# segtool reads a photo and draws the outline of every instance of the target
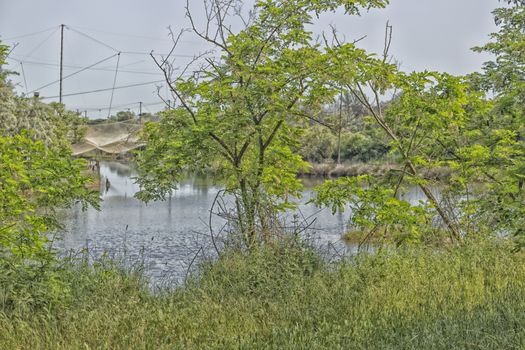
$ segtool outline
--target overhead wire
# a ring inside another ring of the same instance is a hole
[[[146,72],[142,71],[126,70],[121,70],[120,60],[121,54],[136,55],[145,55],[166,56],[166,54],[152,52],[128,51],[120,51],[117,48],[90,35],[78,30],[68,24],[65,28],[113,51],[117,53],[102,60],[84,67],[73,65],[62,65],[63,67],[80,68],[80,70],[74,72],[64,77],[65,79],[87,70],[114,71],[110,68],[96,67],[95,66],[112,58],[118,56],[112,87],[72,93],[61,95],[64,97],[90,94],[107,91],[111,91],[111,94],[109,107],[103,108],[94,108],[91,110],[108,110],[109,116],[112,109],[120,107],[114,106],[113,102],[115,90],[136,87],[164,82],[164,79],[120,86],[116,86],[116,82],[118,73],[127,73],[160,75],[161,73]],[[40,65],[45,66],[60,66],[55,63],[49,63],[11,58],[20,63],[24,80],[24,84],[26,89],[26,93],[34,92],[60,82],[60,79],[42,86],[37,89],[27,92],[29,90],[23,66],[23,63]],[[27,55],[20,55],[18,56],[29,58],[46,42],[51,38],[60,27],[56,26],[44,30],[10,38],[11,39],[19,38],[42,33],[55,29],[55,30]],[[195,55],[173,54],[171,56],[186,57],[191,58]],[[165,104],[165,102],[149,103],[144,105],[152,106]],[[42,99],[56,98],[60,96],[49,96]],[[138,37],[140,36],[126,35],[132,37]],[[111,34],[119,35],[116,32]]]
[[[134,51],[122,51],[123,54],[138,55],[149,55],[162,56],[166,56],[169,54],[165,53],[146,52]],[[196,56],[194,55],[174,54],[172,53],[170,56],[178,57],[193,58]]]
[[[10,49],[5,56],[5,58],[9,58],[9,57],[11,54],[16,48],[19,44],[20,43],[13,43],[13,44]]]
[[[26,96],[28,93],[28,87],[26,77],[25,71],[23,65],[23,64],[20,60],[19,65],[20,63],[23,78],[25,90],[26,90]]]
[[[65,35],[64,38],[64,43],[66,47],[66,50],[70,53],[68,56],[71,61],[73,65],[78,65],[78,56],[73,48],[71,44],[71,39],[70,35]],[[83,95],[79,97],[81,99],[83,104],[87,104],[88,103],[86,100],[86,96]],[[88,66],[88,64],[83,64],[78,68],[82,68]],[[62,70],[63,68],[63,61],[62,63],[58,65]]]
[[[163,100],[162,102],[150,103],[143,103],[143,106],[151,106],[149,107],[153,106],[160,105],[165,105],[165,103]]]
[[[161,38],[153,36],[147,36],[135,34],[125,33],[113,32],[107,31],[103,31],[96,29],[80,26],[68,26],[71,28],[83,29],[84,30],[117,36],[123,37],[136,38],[152,40],[160,41],[164,41],[173,43],[173,40],[168,38]],[[180,42],[198,44],[202,43],[200,41],[192,40],[181,40]]]
[[[110,108],[106,106],[100,107],[90,107],[82,106],[78,106],[76,107],[72,107],[70,108],[82,110],[93,111],[106,110]],[[112,108],[121,108],[134,105],[137,104],[139,104],[139,102],[133,102],[129,103],[112,106]]]
[[[141,83],[132,84],[121,86],[116,87],[93,90],[66,94],[61,95],[64,97],[80,95],[85,94],[97,93],[100,92],[109,91],[113,89],[118,90],[116,89],[121,89],[139,86],[148,85],[156,83],[164,82],[165,80],[163,80],[165,79],[159,80]],[[43,97],[43,99],[59,98],[58,94],[57,96],[51,96]]]
[[[111,32],[107,31],[103,31],[96,29],[80,26],[75,26],[75,28],[77,28],[94,32],[98,32],[99,33],[112,35],[125,37],[145,39],[163,41],[172,41],[171,39],[165,38],[160,38],[152,36],[145,36],[136,34],[124,33]]]
[[[121,52],[121,50],[116,49],[116,48],[93,37],[89,35],[79,31],[75,29],[70,26],[66,26],[67,29],[72,31],[89,39],[116,52]]]
[[[121,52],[122,54],[143,55],[151,55],[151,54],[159,56],[165,56],[168,54],[164,53],[156,53],[152,51],[150,52],[133,51],[119,50],[116,48],[91,36],[78,30],[73,27],[68,25],[66,28],[86,37],[91,40],[98,43],[99,44],[104,46],[117,52]],[[171,54],[171,56],[179,57],[183,57],[192,58],[196,56],[192,55],[176,54]]]
[[[33,57],[31,56],[41,47],[52,37],[56,34],[55,33],[59,30],[59,27],[58,27],[53,31],[42,41],[32,50],[25,56],[29,57]]]
[[[84,110],[91,111],[98,111],[107,110],[110,108],[107,106],[95,107],[77,106],[73,106],[72,109]],[[135,105],[139,105],[141,101],[135,101],[137,102],[132,102],[124,104],[117,105],[113,105],[112,108],[120,108],[127,107]],[[162,104],[166,104],[163,102],[149,102],[147,103],[143,103],[143,105],[152,106],[160,105]]]
[[[76,106],[72,106],[69,108],[85,111],[105,111],[109,109],[110,108],[106,106],[102,107],[96,107]],[[112,106],[111,109],[118,109],[126,107],[134,106],[138,106],[137,107],[133,107],[130,109],[137,109],[140,103],[138,100],[137,102],[133,102]],[[166,105],[166,103],[162,101],[160,102],[154,102],[142,103],[142,106],[146,108],[147,107],[151,107],[155,106]]]
[[[49,28],[39,31],[21,35],[1,39],[4,41],[10,40],[17,39],[25,37],[37,35],[51,30],[53,29],[57,29],[60,27],[58,26],[54,26],[50,28]]]
[[[87,67],[85,67],[68,75],[67,75],[61,79],[64,80],[72,76],[80,73],[92,67],[108,60],[118,55],[119,54],[114,54]],[[34,92],[40,90],[44,88],[55,84],[61,81],[60,80],[60,79],[54,81],[40,87],[30,92]]]
[[[46,58],[39,57],[37,62],[42,63],[53,63],[58,64],[58,62],[56,59]],[[9,58],[13,57],[14,58],[17,60],[21,60],[30,59],[32,58],[27,56],[28,55],[17,54],[15,55],[11,55]]]
[[[21,60],[17,58],[13,58],[9,57],[9,58],[18,62],[22,62],[25,64],[45,66],[55,67],[59,67],[61,65],[58,63],[51,63],[43,62],[28,60]],[[62,65],[66,69],[74,69],[85,68],[89,70],[102,71],[114,72],[114,68],[96,67],[87,68],[83,66],[75,65]],[[145,71],[133,70],[125,70],[119,69],[119,73],[143,74],[144,75],[162,75],[162,72]],[[129,66],[133,64],[128,64],[126,65],[119,66],[121,67]],[[143,61],[134,62],[137,63],[145,62]]]
[[[117,61],[114,78],[113,83],[113,87],[111,91],[110,104],[109,103],[108,118],[109,118],[111,113],[111,109],[113,101],[114,94],[117,77],[120,59],[120,52],[117,57]]]

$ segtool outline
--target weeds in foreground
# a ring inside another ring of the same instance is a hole
[[[296,349],[463,349],[468,348],[483,349],[522,348],[525,343],[525,256],[510,253],[511,247],[504,242],[478,243],[444,249],[411,248],[379,251],[376,255],[361,254],[332,265],[324,262],[314,250],[300,245],[280,245],[246,254],[225,252],[218,261],[201,263],[199,274],[177,289],[152,292],[139,272],[129,273],[106,261],[92,266],[75,263],[55,272],[66,297],[34,302],[4,304],[0,317],[0,348],[13,349],[206,349],[253,348]],[[9,286],[1,285],[4,299],[17,298],[16,294],[7,293]]]

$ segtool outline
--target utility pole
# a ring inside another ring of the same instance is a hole
[[[63,74],[63,55],[64,29],[65,25],[63,24],[61,24],[61,40],[60,59],[60,78],[59,97],[59,102],[62,103],[62,94]]]
[[[143,115],[142,114],[142,102],[139,102],[139,116]]]

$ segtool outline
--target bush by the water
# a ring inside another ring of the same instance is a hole
[[[478,243],[443,249],[428,248],[384,249],[373,254],[362,254],[331,264],[324,262],[314,250],[300,246],[282,245],[257,251],[249,254],[225,253],[218,261],[203,263],[198,274],[176,290],[152,292],[140,272],[126,272],[109,262],[68,264],[52,273],[53,280],[60,279],[54,286],[62,289],[63,298],[49,298],[44,294],[57,292],[38,285],[21,295],[4,282],[0,287],[3,299],[0,315],[0,348],[5,349],[266,349],[501,349],[523,348],[525,343],[525,256],[520,253],[511,254],[507,243]]]

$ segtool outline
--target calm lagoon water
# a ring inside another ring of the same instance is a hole
[[[132,167],[126,164],[115,162],[101,162],[100,169],[102,182],[101,195],[102,201],[100,211],[90,208],[83,212],[80,207],[75,207],[64,213],[65,228],[62,239],[56,242],[55,246],[62,252],[75,252],[87,247],[92,256],[108,255],[120,258],[132,263],[140,262],[143,266],[146,274],[155,281],[181,280],[185,276],[188,266],[198,251],[210,251],[212,246],[208,226],[209,212],[214,199],[221,188],[208,179],[200,177],[189,178],[182,182],[169,200],[153,202],[146,204],[134,198],[138,188],[133,179],[136,174]],[[306,204],[313,196],[311,188],[318,183],[308,181],[298,209],[295,213],[287,213],[284,218],[289,226],[308,217],[308,222],[313,222],[309,230],[320,244],[344,253],[356,248],[344,246],[340,236],[345,232],[350,213],[347,211],[333,215],[329,209],[320,209],[312,204]],[[406,195],[408,200],[415,202],[422,198],[422,194],[415,190]],[[212,226],[219,228],[222,224],[219,218],[214,218]],[[105,189],[106,178],[110,184],[109,189]]]

